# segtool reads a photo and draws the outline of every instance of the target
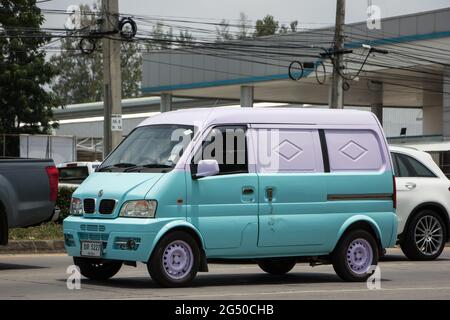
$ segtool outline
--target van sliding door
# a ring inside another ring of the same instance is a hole
[[[324,170],[318,130],[305,128],[285,127],[271,128],[260,127],[252,129],[252,135],[255,145],[256,169],[258,174],[259,188],[259,228],[258,247],[286,247],[286,254],[290,250],[297,250],[295,246],[302,246],[302,251],[307,250],[306,246],[310,246],[312,251],[324,241],[320,231],[325,220],[323,215],[326,196]]]

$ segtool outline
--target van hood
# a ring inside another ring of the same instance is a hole
[[[129,199],[145,199],[146,195],[149,191],[165,173],[134,173],[112,172],[94,172],[76,189],[74,196],[83,199],[87,198],[102,199],[113,199],[122,202]]]

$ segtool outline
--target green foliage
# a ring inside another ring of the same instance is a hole
[[[257,20],[255,27],[255,36],[259,37],[260,36],[266,36],[275,34],[279,28],[279,22],[275,20],[273,16],[271,15],[267,15],[261,20]]]
[[[176,40],[177,40],[178,45],[181,47],[189,47],[194,45],[194,43],[195,39],[194,39],[193,35],[186,30],[180,30],[179,35]]]
[[[250,38],[256,37],[273,35],[277,33],[284,34],[297,31],[298,24],[297,20],[291,22],[287,25],[283,24],[280,26],[278,21],[271,15],[267,15],[262,19],[257,19],[255,26],[255,31],[251,33],[251,26],[247,16],[244,12],[241,12],[237,24],[234,28],[236,31],[235,37],[230,30],[230,25],[227,20],[222,20],[216,28],[216,42],[222,42],[235,39],[238,40],[244,40]]]
[[[61,223],[63,219],[67,217],[69,215],[70,203],[72,195],[76,188],[66,187],[60,187],[58,193],[58,197],[57,199],[56,206],[60,208],[61,211],[60,214],[58,221],[59,222]]]
[[[298,22],[298,20],[296,20],[291,22],[290,23],[290,28],[291,30],[289,31],[293,32],[297,32]]]
[[[173,32],[172,28],[165,28],[161,22],[157,22],[152,28],[152,40],[145,43],[147,51],[152,51],[168,49],[172,48],[172,42],[174,38]]]
[[[155,51],[159,50],[172,49],[175,47],[192,47],[195,43],[195,37],[187,30],[180,30],[178,36],[175,36],[171,27],[165,26],[162,22],[157,22],[152,28],[151,36],[151,40],[147,41],[145,44],[146,51]],[[174,42],[176,44],[174,47]]]
[[[60,71],[60,76],[54,79],[51,86],[52,91],[61,99],[63,105],[96,101],[101,101],[103,97],[103,64],[102,43],[101,39],[96,41],[96,50],[91,54],[84,54],[79,49],[79,44],[80,38],[76,37],[66,37],[61,40],[61,45],[62,49],[58,55],[53,56],[50,60],[53,66]],[[142,59],[139,49],[139,43],[132,41],[122,41],[121,47],[122,89],[122,98],[130,98],[140,96],[140,83],[142,76]],[[87,29],[96,25],[95,17],[92,13],[92,9],[87,5],[80,5],[81,19],[81,26]]]
[[[250,31],[251,27],[249,24],[248,18],[246,14],[243,12],[241,12],[240,15],[238,25],[238,32],[237,39],[239,40],[243,40],[248,38],[251,37]]]
[[[216,26],[216,42],[222,42],[230,40],[234,39],[233,38],[232,34],[230,32],[230,28],[228,20],[222,19],[219,25],[220,26]]]
[[[281,34],[285,34],[291,32],[295,32],[297,31],[298,21],[297,20],[290,22],[289,26],[287,26],[284,24],[283,23],[279,29],[279,33]]]
[[[140,84],[142,80],[142,56],[139,50],[139,44],[131,41],[124,41],[121,45],[121,58],[122,94],[122,98],[132,98],[137,97],[141,95],[140,88]]]
[[[44,22],[44,18],[35,0],[0,0],[0,117],[0,133],[47,133],[57,125],[51,123],[53,115],[52,108],[58,106],[59,102],[55,95],[45,89],[57,74],[57,70],[45,60],[45,52],[40,48],[51,40],[48,35],[40,30],[40,26]]]
[[[53,222],[49,222],[38,226],[25,228],[21,228],[11,229],[9,232],[9,240],[63,240],[63,229],[61,224]]]

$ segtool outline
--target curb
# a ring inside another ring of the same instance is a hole
[[[12,240],[5,246],[0,246],[0,254],[6,254],[29,253],[65,253],[64,240]]]

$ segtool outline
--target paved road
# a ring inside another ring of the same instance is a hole
[[[430,262],[414,262],[406,260],[398,249],[389,250],[386,260],[380,263],[382,281],[380,290],[368,290],[365,283],[344,283],[335,275],[331,266],[318,266],[313,268],[299,263],[287,276],[272,276],[265,274],[255,265],[210,265],[210,273],[199,273],[191,288],[173,289],[158,288],[147,274],[145,265],[140,265],[136,268],[126,266],[111,280],[104,282],[96,282],[82,279],[81,290],[68,290],[66,284],[66,269],[71,263],[71,259],[64,255],[0,255],[0,299],[172,299],[347,299],[450,299],[450,248],[446,248],[439,260]]]

